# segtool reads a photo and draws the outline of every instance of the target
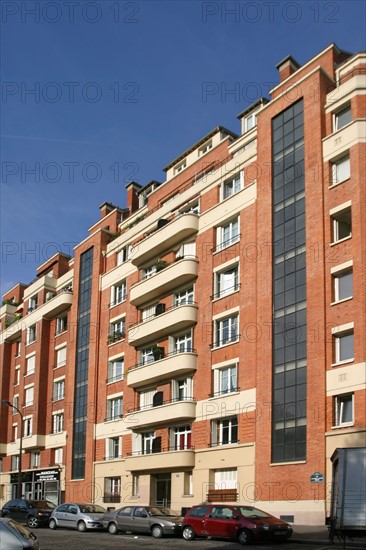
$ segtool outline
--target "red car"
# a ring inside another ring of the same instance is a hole
[[[251,506],[218,504],[203,504],[194,506],[188,511],[183,520],[182,535],[185,540],[192,540],[197,536],[209,536],[236,540],[242,544],[248,544],[253,541],[264,541],[271,540],[286,541],[291,537],[293,530],[289,524],[263,511]]]

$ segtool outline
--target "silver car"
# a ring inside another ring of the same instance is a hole
[[[39,543],[36,536],[27,528],[15,521],[9,518],[0,518],[0,550],[21,550],[26,549],[39,550]]]
[[[172,535],[181,534],[182,522],[182,517],[175,512],[167,508],[162,508],[147,506],[125,506],[117,510],[105,514],[102,521],[104,527],[112,534],[116,534],[120,531],[125,531],[150,534],[155,538],[160,538],[164,535]]]
[[[93,504],[65,503],[57,507],[52,513],[49,522],[49,528],[54,529],[61,527],[77,529],[78,531],[83,532],[89,529],[103,529],[102,519],[107,510],[101,506]]]

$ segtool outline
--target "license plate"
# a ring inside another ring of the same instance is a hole
[[[283,536],[287,533],[284,531],[276,530],[278,531],[274,531],[274,535],[276,535],[279,536],[277,535]]]

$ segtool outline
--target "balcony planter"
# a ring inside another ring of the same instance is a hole
[[[169,265],[169,263],[165,261],[160,260],[155,264],[156,270],[156,272],[162,271],[164,269]]]
[[[118,331],[114,333],[109,335],[108,338],[108,344],[113,343],[120,340],[125,337],[125,334],[119,331]]]
[[[155,346],[152,348],[152,352],[154,357],[155,362],[156,361],[164,358],[164,349],[163,347]]]

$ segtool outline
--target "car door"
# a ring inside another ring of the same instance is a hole
[[[57,522],[58,526],[63,527],[67,526],[66,515],[67,509],[68,511],[68,506],[67,504],[63,504],[56,509],[53,514]]]
[[[7,506],[7,512],[11,518],[16,520],[19,521],[19,505],[20,501],[18,499],[14,499],[10,501]]]
[[[197,535],[206,535],[205,526],[205,522],[211,508],[210,506],[206,505],[201,506],[196,506],[191,510],[187,516],[187,519],[185,523],[191,526]]]
[[[129,506],[127,506],[120,509],[120,510],[116,516],[115,521],[116,519],[117,526],[119,530],[124,531],[132,531],[132,517],[133,507]]]
[[[229,506],[221,505],[216,505],[212,507],[210,512],[205,520],[204,527],[205,531],[208,536],[227,538],[235,538],[238,527],[237,515],[234,510],[234,509]]]
[[[28,515],[32,510],[31,509],[27,504],[27,502],[21,499],[20,499],[16,502],[18,502],[17,506],[17,510],[16,512],[18,517],[14,519],[16,519],[21,523],[26,523]],[[34,511],[33,514],[34,516]]]
[[[133,511],[132,516],[133,531],[137,533],[150,533],[150,525],[149,516],[147,511],[145,507],[136,506]]]

